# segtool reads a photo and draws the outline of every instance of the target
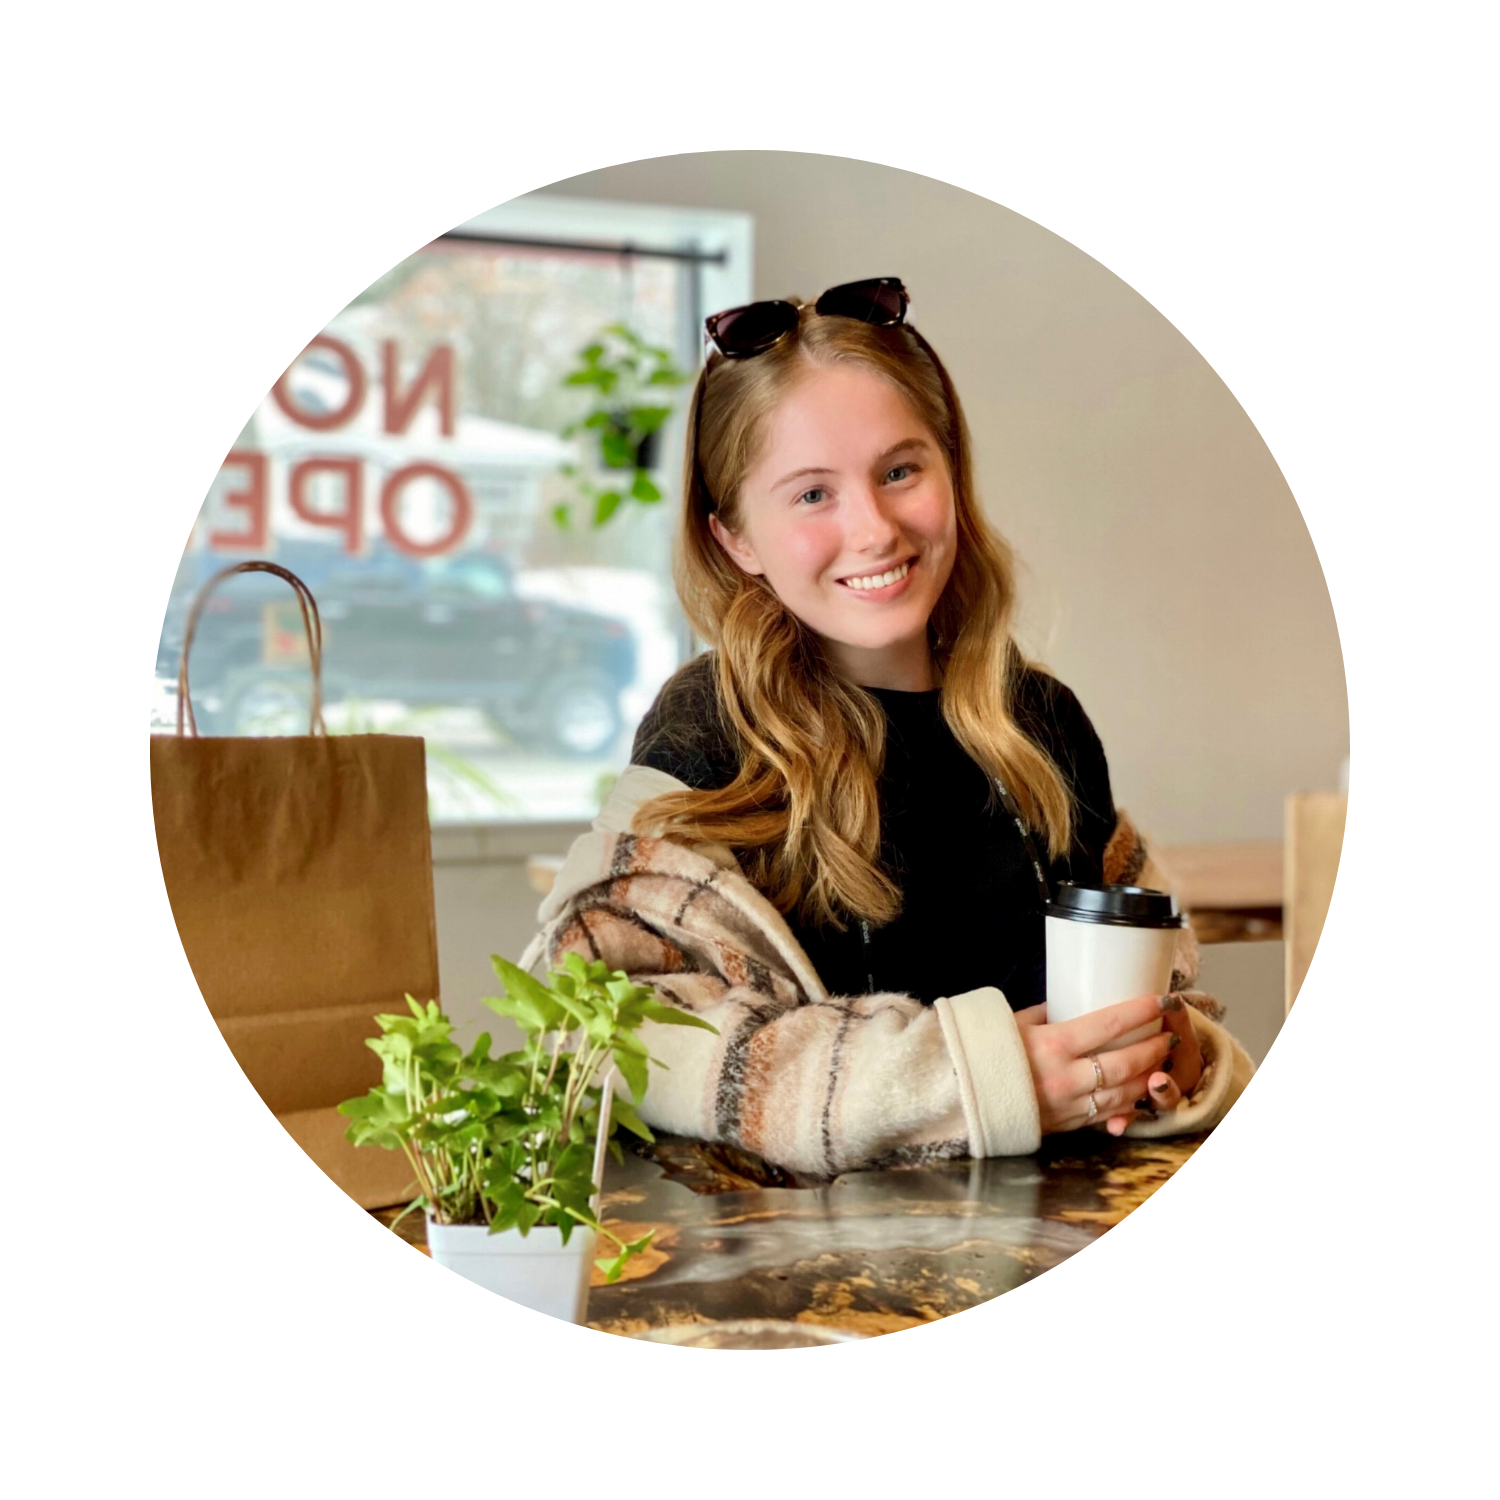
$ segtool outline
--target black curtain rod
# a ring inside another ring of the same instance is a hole
[[[438,240],[489,245],[505,245],[536,249],[568,251],[603,255],[613,258],[654,258],[697,264],[725,265],[728,257],[725,251],[704,252],[692,249],[668,249],[644,247],[627,242],[617,244],[545,239],[481,233],[455,230],[439,235]]]

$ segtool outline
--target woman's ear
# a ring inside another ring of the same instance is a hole
[[[764,571],[749,543],[723,525],[717,515],[709,515],[710,529],[715,539],[731,559],[745,572],[753,576],[763,575]]]

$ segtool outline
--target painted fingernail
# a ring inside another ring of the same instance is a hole
[[[1162,1082],[1152,1085],[1152,1092],[1165,1095],[1167,1094],[1171,1086],[1171,1080],[1163,1080]]]
[[[1158,1002],[1160,1009],[1164,1012],[1172,1012],[1179,1011],[1182,1007],[1182,1001],[1180,996],[1174,993],[1158,996]]]
[[[1181,1037],[1175,1032],[1170,1034],[1168,1049],[1169,1053],[1177,1048],[1181,1041]]]
[[[1133,1107],[1139,1110],[1150,1110],[1152,1107],[1152,1102],[1149,1096],[1143,1096],[1136,1100]]]

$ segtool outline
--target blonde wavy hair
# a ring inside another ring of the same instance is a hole
[[[738,775],[723,789],[661,795],[638,808],[633,827],[688,841],[715,841],[734,848],[746,875],[782,913],[812,925],[846,926],[851,918],[882,925],[900,911],[900,889],[880,863],[879,776],[883,765],[885,718],[876,699],[835,670],[817,635],[784,605],[763,578],[742,572],[712,536],[708,517],[737,532],[740,485],[757,459],[769,416],[811,365],[856,364],[893,383],[936,439],[947,463],[956,507],[957,545],[953,573],[927,625],[943,716],[965,751],[1010,793],[1054,857],[1067,850],[1072,828],[1071,794],[1053,761],[1016,724],[1010,703],[1012,679],[1026,664],[1010,633],[1016,595],[1012,549],[989,525],[975,501],[967,424],[949,376],[932,348],[910,327],[881,328],[802,308],[798,329],[761,355],[735,361],[712,355],[694,388],[675,563],[676,590],[694,630],[715,648],[718,696],[741,751]]]

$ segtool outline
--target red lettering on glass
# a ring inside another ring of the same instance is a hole
[[[358,458],[327,458],[304,459],[291,468],[289,479],[289,500],[292,511],[303,520],[313,525],[343,531],[345,552],[353,556],[361,551],[363,538],[363,504],[362,463]],[[317,473],[335,474],[343,478],[343,504],[339,510],[317,510],[312,507],[307,490],[308,481]]]
[[[222,492],[221,500],[226,507],[248,511],[247,529],[242,531],[212,531],[207,538],[208,546],[215,550],[263,552],[268,548],[268,462],[265,453],[248,450],[233,450],[227,456],[222,467],[241,466],[247,471],[244,487]]]
[[[271,395],[284,414],[300,426],[317,431],[326,431],[338,428],[351,421],[361,408],[366,394],[366,376],[359,358],[349,345],[326,334],[318,334],[302,353],[320,348],[331,352],[342,364],[348,384],[348,395],[343,405],[332,412],[311,412],[298,404],[289,385],[290,367],[272,389]]]
[[[466,534],[472,521],[473,509],[472,499],[461,478],[454,472],[434,463],[418,462],[403,467],[391,473],[382,486],[380,509],[385,536],[392,546],[409,556],[424,557],[438,555],[456,548]],[[452,501],[450,526],[447,533],[430,542],[418,542],[407,535],[401,525],[400,512],[401,492],[410,481],[422,477],[434,479],[446,489]]]
[[[390,434],[404,434],[409,427],[417,409],[431,388],[436,387],[442,433],[446,438],[454,435],[454,361],[452,347],[440,344],[432,350],[421,370],[403,394],[399,389],[399,361],[396,343],[387,339],[382,345],[382,372],[384,395],[384,431]]]

